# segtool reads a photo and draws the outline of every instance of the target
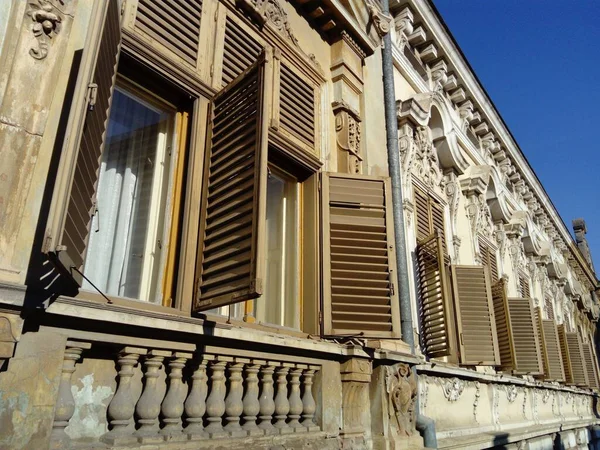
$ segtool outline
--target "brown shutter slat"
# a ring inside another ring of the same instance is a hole
[[[452,279],[460,347],[460,360],[463,365],[499,365],[500,361],[493,308],[488,276],[484,267],[480,266],[458,266],[452,265]]]
[[[418,243],[424,240],[433,233],[429,223],[429,205],[428,196],[415,187],[414,189],[415,217],[417,239]]]
[[[98,177],[99,165],[104,145],[107,124],[109,116],[113,90],[116,78],[117,66],[121,44],[120,13],[117,1],[110,1],[107,7],[93,78],[93,83],[97,84],[97,95],[94,107],[87,114],[76,160],[73,182],[66,212],[65,226],[61,242],[66,246],[66,250],[62,251],[60,257],[67,268],[74,267],[83,271],[83,263],[93,211],[93,206]]]
[[[588,386],[595,389],[599,389],[598,379],[596,371],[596,366],[594,362],[594,358],[590,342],[582,343],[582,347],[587,376],[588,382]]]
[[[552,299],[548,298],[546,298],[545,301],[545,305],[547,313],[549,319],[554,319],[555,317],[553,304]]]
[[[269,103],[269,85],[272,57],[263,54],[258,61],[214,97],[211,108],[210,144],[205,157],[204,185],[201,212],[201,239],[197,267],[197,288],[195,310],[200,311],[252,299],[261,295],[264,265],[264,255],[267,159],[267,118],[266,109]],[[221,156],[229,152],[231,141],[240,133],[244,134],[244,148],[226,159]]]
[[[587,375],[583,359],[583,353],[577,333],[566,331],[565,325],[563,324],[558,326],[559,337],[565,370],[566,383],[571,385],[586,386],[588,382],[587,379]]]
[[[225,31],[222,76],[222,85],[226,86],[256,60],[262,50],[262,46],[251,37],[237,24],[232,19],[227,19]]]
[[[433,232],[439,231],[442,238],[442,243],[444,254],[447,254],[445,231],[444,211],[443,206],[431,199],[430,200],[431,229],[432,233]]]
[[[519,277],[519,282],[520,294],[522,298],[529,298],[531,297],[530,293],[529,280],[524,275],[520,274]]]
[[[444,256],[442,238],[439,233],[435,233],[423,240],[417,247],[418,283],[420,298],[421,331],[425,352],[431,357],[438,357],[451,355],[455,353],[456,345],[456,337],[454,331],[454,312],[452,303],[450,299],[448,280],[448,266]]]
[[[497,334],[498,338],[500,361],[502,369],[504,370],[512,368],[513,362],[513,355],[511,341],[509,333],[509,325],[507,313],[505,305],[506,301],[507,280],[503,277],[492,285],[492,295],[494,307]]]
[[[315,142],[315,91],[314,87],[297,75],[283,63],[280,64],[280,105],[279,112],[280,126],[291,134],[310,146],[314,146]]]
[[[482,261],[483,265],[488,268],[490,275],[492,284],[493,283],[497,282],[499,277],[497,260],[496,253],[495,249],[493,248],[481,238],[479,238],[479,248]]]
[[[390,188],[389,179],[362,176],[324,173],[322,180],[324,288],[324,331],[326,335],[362,333],[367,336],[382,337],[400,337],[400,322],[395,271],[395,252],[394,247]]]
[[[200,19],[202,8],[202,0],[139,0],[135,25],[139,29],[180,57],[195,66],[197,62],[200,30]]]
[[[565,381],[565,375],[557,328],[553,319],[543,319],[541,307],[537,309],[538,327],[542,351],[544,371],[544,378],[548,380],[561,382]]]

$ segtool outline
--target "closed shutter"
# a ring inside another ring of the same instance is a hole
[[[396,272],[390,184],[389,178],[324,173],[322,179],[324,300],[323,305],[324,333],[328,335],[339,334],[363,334],[367,336],[396,338],[400,336],[400,319],[396,283]]]
[[[209,136],[204,168],[204,183],[202,200],[200,246],[197,265],[197,291],[195,310],[199,311],[248,300],[261,295],[264,276],[264,250],[266,211],[266,193],[268,142],[266,109],[270,100],[268,82],[271,78],[267,72],[272,71],[272,56],[263,54],[260,59],[229,85],[217,94],[212,102]]]
[[[529,298],[531,297],[530,293],[529,280],[523,274],[519,274],[519,284],[520,296],[523,298]]]
[[[460,360],[463,365],[499,365],[500,361],[491,292],[489,284],[489,279],[485,268],[481,266],[458,266],[452,265],[452,280],[460,348]]]
[[[414,190],[415,216],[417,242],[421,242],[431,235],[432,231],[429,222],[429,203],[428,196],[415,187]]]
[[[557,328],[553,319],[543,319],[541,308],[538,308],[537,313],[539,334],[542,345],[542,350],[544,373],[544,378],[548,380],[561,382],[565,381],[565,376]]]
[[[596,365],[594,361],[594,355],[591,346],[591,342],[582,343],[582,347],[587,375],[588,382],[588,386],[594,389],[598,389],[600,387],[598,383],[598,379],[596,369]]]
[[[237,24],[232,20],[228,18],[226,24],[224,42],[224,48],[222,70],[222,85],[226,86],[239,75],[248,67],[256,61],[262,50],[262,46],[255,40]]]
[[[283,61],[280,66],[279,95],[280,100],[279,117],[280,127],[310,147],[314,147],[315,141],[315,91],[314,87],[291,70]]]
[[[135,26],[178,56],[196,67],[197,63],[202,5],[202,0],[139,0],[138,5]]]
[[[486,242],[480,237],[478,238],[480,254],[483,266],[487,267],[489,271],[492,283],[497,282],[499,277],[497,259],[496,254],[496,250],[490,245]]]
[[[522,374],[539,375],[543,374],[543,368],[537,326],[532,306],[532,301],[528,298],[507,298],[506,293],[506,283],[502,280],[493,287],[494,307],[496,314],[497,328],[502,370],[511,371],[516,374]]]
[[[456,340],[454,320],[454,312],[449,290],[449,267],[443,251],[441,233],[434,233],[419,244],[417,248],[418,282],[420,297],[420,305],[421,331],[425,352],[431,357],[447,356],[456,354]]]
[[[564,324],[558,325],[559,337],[565,370],[566,383],[571,385],[586,386],[588,382],[586,370],[583,359],[583,353],[580,341],[576,332],[567,332],[565,328]]]
[[[94,207],[100,160],[103,149],[113,90],[116,79],[117,66],[121,44],[120,9],[116,0],[108,3],[104,18],[103,29],[92,79],[92,83],[97,86],[95,104],[88,99],[88,109],[76,159],[73,180],[67,205],[63,232],[61,241],[62,249],[60,256],[61,263],[68,269],[72,267],[83,271],[83,263]],[[78,281],[79,275],[72,273]]]
[[[545,301],[545,306],[548,319],[553,319],[555,318],[553,302],[552,299],[548,298],[546,298]]]

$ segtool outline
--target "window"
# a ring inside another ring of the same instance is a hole
[[[124,297],[162,303],[162,283],[169,245],[171,218],[169,211],[172,204],[176,152],[172,151],[176,144],[175,124],[176,110],[165,102],[149,96],[129,83],[121,82],[114,91],[104,146],[99,169],[93,220],[85,257],[84,274],[95,286],[107,295]],[[82,287],[91,291],[94,287],[85,279]]]
[[[564,324],[560,324],[558,330],[562,357],[565,368],[566,384],[580,386],[584,386],[588,385],[588,376],[585,365],[582,344],[581,340],[577,332],[571,332],[567,331]]]
[[[519,273],[518,278],[518,288],[521,298],[527,298],[527,299],[531,298],[531,294],[530,290],[529,279],[523,273]]]
[[[499,277],[498,272],[498,268],[496,248],[486,241],[482,236],[478,236],[479,249],[482,265],[488,269],[492,283],[498,282]]]
[[[557,326],[553,318],[543,319],[542,313],[542,309],[538,308],[537,314],[540,340],[542,351],[544,374],[544,379],[554,381],[565,382],[565,374],[559,339]]]
[[[416,218],[415,223],[416,228],[417,242],[424,240],[437,231],[441,233],[444,253],[447,253],[445,231],[444,208],[438,201],[434,199],[431,195],[427,194],[416,186],[413,187],[415,207],[415,214]]]

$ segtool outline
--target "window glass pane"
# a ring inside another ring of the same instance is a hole
[[[173,137],[173,113],[161,109],[123,89],[117,88],[114,93],[105,146],[99,172],[98,186],[96,190],[97,202],[97,212],[94,217],[86,256],[85,275],[101,290],[108,295],[120,296],[160,303],[162,296],[161,290],[164,264],[168,248],[168,208],[171,202],[169,186],[172,164],[169,151]],[[86,281],[83,288],[93,289]]]
[[[299,328],[298,268],[299,251],[298,238],[299,221],[298,208],[298,185],[296,181],[279,174],[271,173],[268,178],[267,193],[266,243],[267,251],[267,270],[263,296],[255,301],[255,313],[257,321],[272,324],[293,328]]]

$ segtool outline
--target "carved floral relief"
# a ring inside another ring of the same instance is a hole
[[[408,365],[404,364],[400,364],[386,368],[386,389],[389,396],[390,411],[394,411],[398,427],[400,434],[408,436],[412,435],[415,431],[416,415],[415,405],[416,407],[417,385],[415,377]]]
[[[60,31],[63,17],[62,13],[51,0],[36,0],[30,2],[27,14],[31,19],[33,23],[31,29],[37,41],[37,47],[33,47],[29,50],[29,54],[37,60],[41,60],[47,57],[49,49],[49,41],[55,37]],[[57,0],[62,6],[65,0]]]

